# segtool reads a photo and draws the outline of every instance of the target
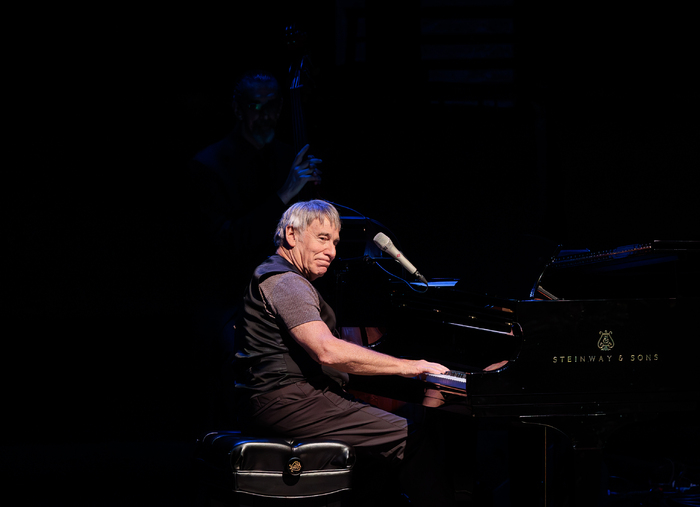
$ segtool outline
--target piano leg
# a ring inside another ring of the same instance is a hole
[[[603,497],[601,489],[602,478],[603,448],[577,448],[574,453],[574,463],[575,479],[573,491],[574,505],[577,507],[599,506]]]
[[[575,462],[570,442],[565,435],[553,428],[542,425],[529,424],[513,428],[509,432],[509,459],[510,505],[544,505],[548,507],[560,507],[566,505],[580,505],[572,502],[576,497],[574,490],[574,472]],[[586,503],[586,507],[598,505],[598,503]]]
[[[666,464],[675,462],[696,464],[700,455],[699,426],[695,415],[670,414],[663,416],[656,414],[631,414],[624,417],[600,418],[595,421],[572,418],[550,419],[548,424],[528,422],[520,429],[512,429],[510,438],[511,472],[511,493],[512,505],[520,505],[529,498],[540,498],[549,507],[564,505],[580,507],[599,506],[616,500],[628,502],[632,494],[624,491],[631,483],[635,495],[649,495],[653,492],[659,495],[664,491],[673,492],[672,482],[677,477],[663,477],[664,483],[654,487],[650,470],[657,466],[654,461]],[[619,475],[624,479],[626,485],[612,479]],[[525,473],[518,474],[518,469],[526,469]]]

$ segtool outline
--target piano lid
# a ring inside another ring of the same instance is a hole
[[[400,249],[400,241],[385,225],[371,218],[363,216],[349,216],[343,215],[340,217],[342,226],[341,235],[341,240],[337,249],[336,264],[366,259],[385,259],[392,260],[389,256],[383,253],[374,243],[373,239],[378,232],[382,232],[391,238],[392,242]]]
[[[547,268],[541,280],[542,286],[557,297],[565,299],[636,298],[642,297],[651,298],[687,297],[697,294],[697,288],[700,283],[700,241],[668,241],[657,240],[646,242],[626,245],[591,251],[562,251]]]
[[[464,292],[505,299],[522,300],[531,299],[534,295],[541,277],[548,265],[553,261],[560,249],[560,245],[548,239],[530,235],[522,235],[495,239],[480,249],[481,254],[458,274],[459,282],[455,287]]]
[[[475,240],[468,252],[460,252],[464,259],[459,265],[459,270],[449,277],[459,280],[454,288],[460,291],[476,295],[515,300],[531,299],[534,295],[543,272],[556,256],[560,248],[559,244],[546,238],[530,235],[507,236],[500,238],[491,237],[487,240]],[[341,216],[342,225],[341,240],[338,246],[337,258],[334,263],[337,267],[349,262],[383,259],[389,261],[387,265],[392,266],[391,258],[385,254],[374,244],[373,239],[377,232],[382,232],[388,235],[400,251],[402,248],[399,240],[386,226],[375,220],[362,216]],[[426,275],[432,271],[430,266],[424,266]]]
[[[553,261],[551,265],[551,269],[566,269],[580,267],[589,272],[617,270],[677,260],[680,252],[700,252],[700,241],[666,241],[656,240],[651,242],[626,245],[613,248],[594,251],[566,252],[562,251]]]

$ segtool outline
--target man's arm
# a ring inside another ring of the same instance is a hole
[[[401,359],[374,351],[336,338],[323,321],[311,321],[295,327],[290,330],[291,335],[310,355],[317,362],[343,372],[361,375],[400,375],[406,377],[412,377],[427,373],[437,374],[445,372],[449,369],[441,365],[423,360],[415,360]]]

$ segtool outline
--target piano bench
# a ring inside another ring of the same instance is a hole
[[[236,431],[211,432],[199,440],[195,462],[200,481],[212,505],[261,506],[285,505],[324,506],[342,506],[346,504],[351,488],[352,471],[355,463],[354,449],[346,443],[334,440],[308,439],[263,438],[246,436]]]

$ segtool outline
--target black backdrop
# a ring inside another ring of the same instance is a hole
[[[2,435],[6,460],[21,485],[29,487],[40,479],[85,477],[70,485],[93,481],[101,491],[115,470],[129,470],[126,481],[180,464],[201,426],[199,412],[204,404],[196,344],[183,322],[188,300],[188,262],[195,246],[186,241],[189,196],[185,170],[187,160],[198,150],[222,136],[232,126],[227,104],[236,73],[251,67],[272,68],[283,77],[287,60],[279,39],[286,23],[297,20],[309,35],[308,47],[315,66],[315,88],[306,96],[311,142],[324,161],[324,191],[329,199],[355,209],[387,225],[400,238],[402,249],[427,277],[458,277],[490,258],[494,248],[517,249],[519,235],[537,236],[570,246],[615,246],[648,239],[697,239],[698,204],[691,178],[697,169],[698,102],[691,73],[695,45],[687,12],[637,7],[611,9],[607,2],[566,7],[557,2],[515,3],[515,108],[430,105],[416,59],[417,31],[403,22],[416,19],[418,2],[403,2],[401,10],[373,7],[367,11],[366,60],[359,63],[338,60],[340,2],[285,2],[285,7],[167,8],[102,7],[93,11],[11,12],[14,29],[7,65],[10,136],[5,155],[10,259],[6,265],[8,303],[4,346],[7,428]],[[152,442],[175,442],[182,446],[159,447]]]

